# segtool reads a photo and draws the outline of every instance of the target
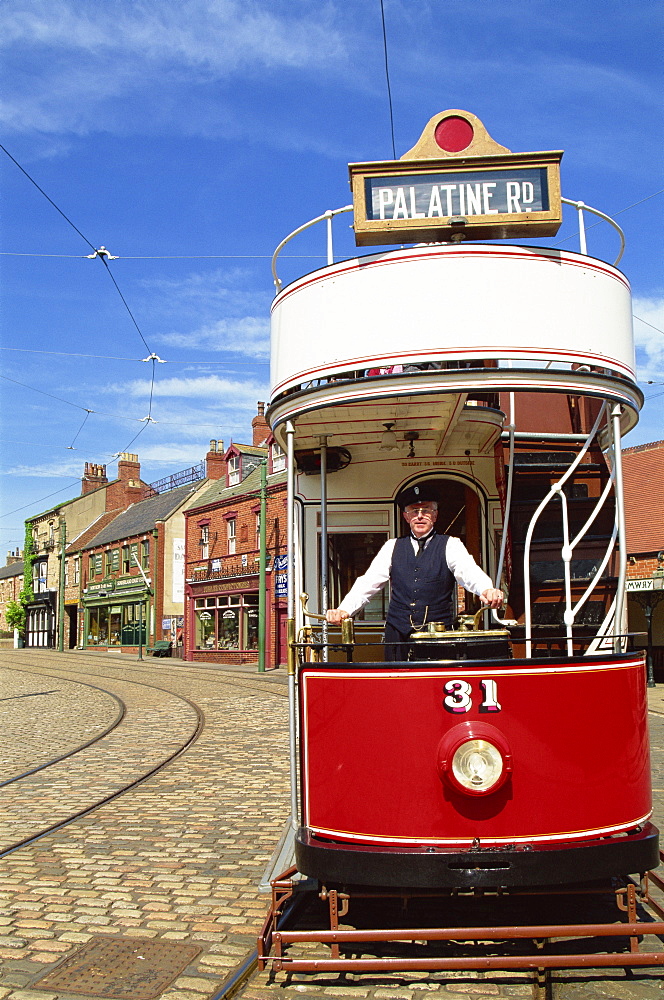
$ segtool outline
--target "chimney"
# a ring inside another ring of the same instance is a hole
[[[94,463],[86,462],[85,467],[84,474],[81,481],[82,485],[81,493],[84,495],[108,483],[106,472],[106,466]]]
[[[125,486],[132,487],[141,487],[140,474],[140,464],[138,459],[138,455],[131,453],[121,453],[118,463],[118,477]]]
[[[205,460],[206,464],[206,478],[213,480],[218,480],[223,478],[226,473],[226,464],[224,460],[224,442],[221,440],[210,440],[210,448]]]
[[[257,415],[252,419],[252,430],[253,434],[252,443],[254,447],[266,446],[265,445],[270,433],[270,429],[265,419],[264,412],[266,403],[259,401],[257,405],[258,409]]]
[[[9,551],[7,555],[6,565],[9,566],[15,564],[19,562],[23,559],[23,552],[17,547],[16,551]]]

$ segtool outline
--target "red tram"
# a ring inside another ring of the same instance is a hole
[[[629,284],[617,267],[581,252],[536,246],[468,242],[474,231],[495,238],[551,212],[556,193],[542,167],[528,173],[495,153],[506,178],[495,175],[486,143],[477,154],[472,146],[449,157],[443,147],[406,162],[412,176],[391,178],[388,163],[365,171],[354,198],[366,198],[374,207],[374,243],[403,240],[398,224],[408,217],[426,243],[334,262],[279,289],[272,310],[272,395],[268,415],[276,441],[288,455],[292,822],[297,870],[325,886],[433,890],[567,885],[648,871],[659,864],[658,832],[651,823],[646,677],[642,654],[630,650],[623,597],[626,566],[620,439],[637,421],[642,399],[635,377]],[[320,617],[338,603],[387,538],[402,533],[396,497],[418,483],[438,497],[438,529],[458,537],[507,596],[505,611],[490,616],[469,593],[455,593],[458,621],[451,630],[431,622],[414,634],[408,661],[386,662],[381,642],[388,595],[379,592],[342,631]],[[471,219],[468,199],[474,190],[481,212],[483,185],[489,185],[502,230],[485,228],[493,219]],[[435,184],[464,198],[443,220],[436,215]],[[532,182],[550,186],[526,204],[498,202],[502,182],[523,200]],[[477,133],[477,119],[462,112],[446,112],[429,123],[435,139],[446,116],[463,116]]]

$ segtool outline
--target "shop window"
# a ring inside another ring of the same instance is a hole
[[[149,539],[144,539],[141,543],[141,565],[144,570],[147,570],[149,567],[149,557],[150,543]]]
[[[244,595],[221,596],[217,598],[199,598],[195,600],[195,632],[197,649],[241,650],[256,650],[258,646],[258,595],[253,593]]]
[[[215,624],[216,614],[214,610],[201,609],[196,611],[196,648],[201,649],[212,649],[216,648],[215,633]]]
[[[247,650],[258,650],[258,594],[254,595],[244,595],[243,600],[243,613],[242,617],[243,629],[243,648]]]
[[[109,608],[108,623],[108,631],[109,629],[108,642],[109,646],[120,646],[122,641],[122,617],[123,609],[121,605],[119,606],[112,606]]]
[[[232,518],[227,521],[227,539],[228,543],[227,552],[229,556],[236,553],[236,519]]]
[[[228,460],[228,486],[233,486],[240,483],[240,455],[232,455]]]
[[[227,606],[219,609],[218,626],[218,644],[220,649],[240,649],[240,613],[239,598],[231,598]]]

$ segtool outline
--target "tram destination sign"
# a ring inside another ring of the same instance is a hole
[[[519,236],[551,236],[557,232],[561,223],[561,211],[559,166],[562,153],[556,151],[540,153],[509,153],[487,156],[456,157],[437,160],[405,160],[349,164],[353,201],[355,237],[358,246],[408,242],[458,241],[465,239],[492,239]]]

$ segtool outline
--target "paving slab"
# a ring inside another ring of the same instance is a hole
[[[141,661],[126,655],[0,650],[0,690],[9,692],[12,733],[4,742],[5,772],[9,776],[96,736],[111,722],[119,699],[129,706],[128,726],[106,741],[101,755],[87,757],[88,773],[72,761],[40,779],[13,790],[12,817],[31,829],[118,784],[118,774],[142,776],[149,762],[163,758],[194,724],[189,700],[205,713],[204,731],[185,753],[141,784],[79,820],[3,858],[0,864],[0,1000],[99,1000],[99,996],[67,993],[40,988],[40,978],[97,936],[195,943],[202,951],[161,994],[159,1000],[207,1000],[252,947],[267,904],[257,886],[280,836],[288,809],[287,678],[282,670],[259,676],[252,667],[228,669],[173,660]],[[445,973],[316,975],[256,974],[236,996],[249,1000],[288,997],[424,998],[434,994],[445,1000],[479,997],[531,997],[531,977],[522,973]],[[641,1000],[664,995],[663,975],[652,969],[628,975],[622,970],[555,973],[555,1000]],[[649,691],[656,823],[664,824],[664,690]]]

